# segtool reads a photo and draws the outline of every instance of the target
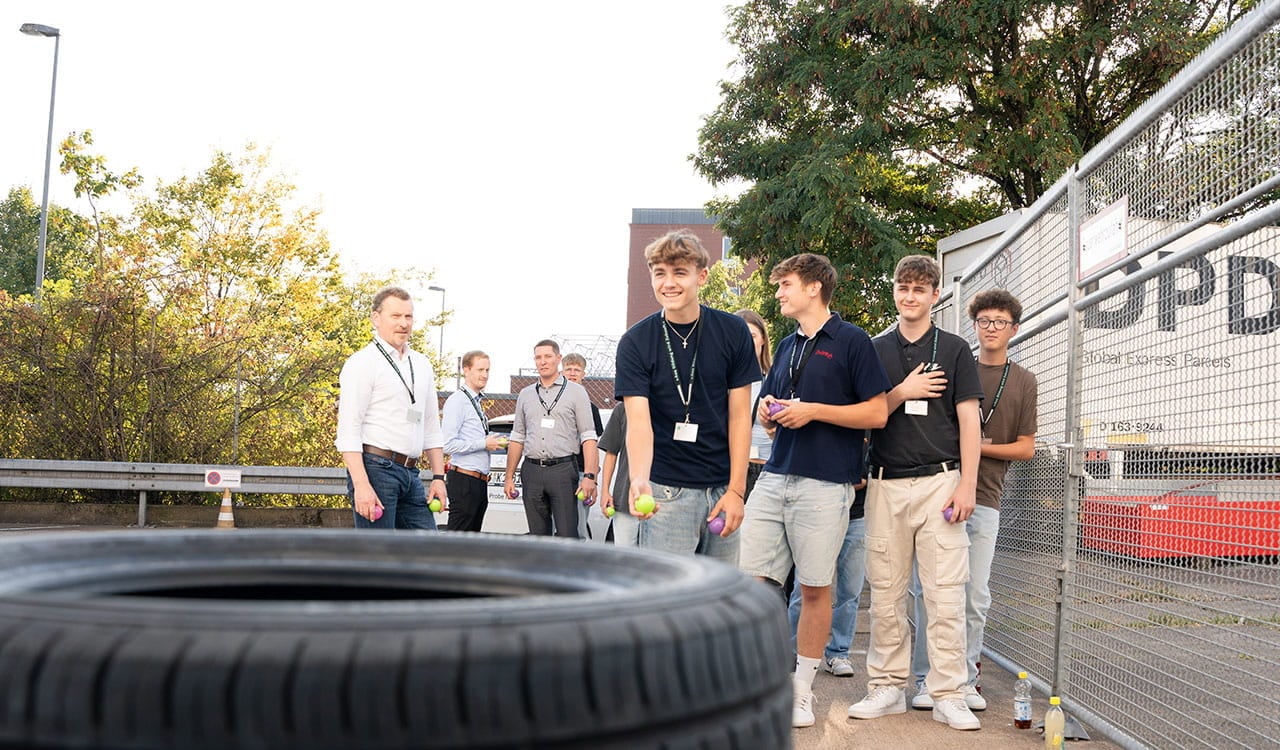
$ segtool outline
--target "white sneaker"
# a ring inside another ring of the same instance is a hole
[[[905,690],[901,687],[881,686],[874,689],[859,702],[851,705],[848,710],[848,717],[862,719],[872,719],[892,714],[906,713]]]
[[[918,710],[928,710],[934,708],[934,703],[928,689],[924,685],[920,685],[917,690],[911,701],[912,708]]]
[[[793,698],[793,728],[801,728],[813,726],[815,722],[815,717],[812,709],[814,696],[812,692],[795,692]]]
[[[972,713],[964,700],[952,698],[940,701],[932,708],[932,717],[936,721],[948,724],[951,728],[961,730],[977,730],[981,728],[980,722]]]
[[[964,700],[966,704],[971,711],[984,711],[987,707],[987,702],[983,696],[978,692],[975,686],[971,685],[964,685],[961,689],[964,694]]]
[[[855,671],[848,657],[837,656],[824,660],[824,670],[837,677],[850,677],[854,675]]]

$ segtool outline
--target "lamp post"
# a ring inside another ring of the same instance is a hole
[[[60,44],[60,29],[39,24],[27,23],[20,27],[21,32],[29,35],[55,38],[55,46],[49,111],[46,155],[43,182],[43,191],[37,257],[35,296],[37,305],[39,305],[45,273],[45,265],[47,238],[48,204],[55,101],[58,60]]]
[[[442,319],[445,312],[445,295],[446,291],[443,287],[432,285],[427,288],[431,291],[436,291],[441,293],[441,313]],[[443,363],[443,318],[440,324],[438,357]]]

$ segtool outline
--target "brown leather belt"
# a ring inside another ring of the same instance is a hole
[[[487,483],[490,479],[489,474],[453,466],[450,470],[461,474],[479,479]]]
[[[363,452],[391,460],[392,462],[410,469],[416,469],[419,461],[418,457],[413,457],[386,449],[366,444],[362,444]]]

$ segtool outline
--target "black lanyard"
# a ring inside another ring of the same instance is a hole
[[[480,402],[483,397],[483,393],[476,393],[474,399],[469,391],[464,387],[463,391],[476,412],[481,421],[483,431],[488,432],[488,420],[481,407]]]
[[[798,331],[794,339],[797,345],[793,346],[789,359],[790,397],[796,398],[798,382],[804,370],[816,347],[817,332],[812,339],[806,338],[802,343],[800,338],[804,338],[802,332]],[[800,353],[798,366],[796,359],[797,349]],[[805,344],[810,344],[807,353],[805,349]]]
[[[939,336],[939,330],[934,326],[934,334],[930,358],[926,365],[924,372],[928,372],[932,370],[932,366],[936,364]],[[911,370],[908,366],[907,360],[904,352],[906,347],[898,346],[898,353],[903,371],[903,377],[910,375]],[[899,337],[901,335],[899,330]]]
[[[1010,369],[1010,362],[1006,361],[997,390],[993,398],[990,410],[984,415],[981,414],[981,406],[980,408],[981,424],[985,429],[985,426],[993,414],[1000,401],[1007,379]]]
[[[411,404],[416,404],[416,398],[414,392],[414,388],[416,381],[411,357],[406,356],[409,365],[410,373],[410,381],[406,382],[401,371],[391,356],[376,339],[373,342],[378,350],[392,367],[409,394],[411,400]]]
[[[535,393],[545,412],[546,416],[550,417],[552,412],[565,392],[566,388],[566,381],[561,380],[559,392],[549,407],[541,395],[542,388],[540,383],[535,384]]]
[[[672,372],[678,395],[685,410],[684,422],[689,423],[692,397],[696,372],[696,364],[698,352],[700,345],[701,331],[699,330],[695,339],[695,347],[692,355],[687,393],[684,388],[679,374],[667,325],[663,324],[662,330]]]

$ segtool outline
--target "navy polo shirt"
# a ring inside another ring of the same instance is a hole
[[[889,390],[891,386],[868,335],[856,325],[843,321],[837,313],[833,313],[811,340],[798,331],[780,341],[761,393],[781,399],[796,399],[806,402],[840,405],[861,403]],[[772,454],[764,470],[775,473],[801,476],[837,483],[856,483],[863,477],[863,446],[865,430],[848,428],[815,420],[798,429],[778,428]]]
[[[746,386],[759,379],[759,366],[746,322],[735,315],[701,306],[697,330],[692,331],[688,349],[673,335],[671,340],[682,387],[688,389],[690,368],[697,354],[688,421],[698,424],[697,442],[674,441],[675,423],[685,421],[685,407],[679,395],[663,335],[664,318],[658,312],[636,323],[620,340],[616,354],[615,398],[647,397],[653,433],[653,457],[649,478],[657,483],[684,488],[707,488],[723,486],[729,482],[728,391]]]
[[[870,461],[875,466],[901,470],[960,459],[958,418],[955,404],[972,399],[982,400],[984,394],[973,355],[967,342],[958,336],[933,326],[915,342],[906,341],[895,327],[874,338],[873,344],[895,388],[920,363],[929,361],[932,356],[934,334],[938,335],[935,361],[946,375],[946,388],[937,398],[925,399],[929,412],[926,416],[906,415],[904,402],[890,414],[885,428],[872,432]]]

